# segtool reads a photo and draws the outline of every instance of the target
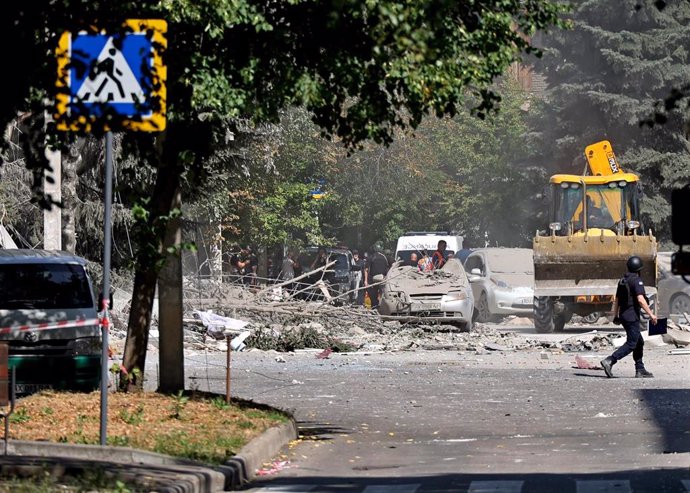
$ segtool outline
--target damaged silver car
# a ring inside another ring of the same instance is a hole
[[[531,249],[523,248],[504,248],[495,247],[474,250],[467,258],[464,265],[469,277],[476,305],[475,308],[476,322],[489,322],[507,315],[516,315],[526,317],[531,317],[533,313],[534,280],[533,253]]]
[[[420,317],[427,318],[436,322],[458,325],[465,331],[471,330],[474,302],[466,273],[461,262],[457,259],[449,259],[442,268],[423,273],[415,266],[394,263],[386,276],[381,292],[381,298],[378,310],[380,314],[397,317],[413,321]]]

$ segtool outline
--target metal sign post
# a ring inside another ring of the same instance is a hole
[[[105,140],[105,185],[104,208],[104,240],[103,263],[102,314],[102,320],[101,324],[102,334],[101,377],[100,443],[102,445],[106,445],[107,439],[107,409],[109,346],[109,331],[110,323],[109,316],[111,245],[111,235],[112,183],[113,168],[112,161],[112,132],[107,132]]]

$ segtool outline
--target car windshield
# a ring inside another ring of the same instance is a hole
[[[498,251],[491,251],[487,253],[487,258],[491,272],[509,274],[533,274],[533,263],[532,250],[528,249],[506,249]]]
[[[12,310],[17,309],[47,309],[56,308],[63,309],[86,308],[92,307],[94,303],[87,276],[83,267],[79,265],[69,264],[8,264],[0,266],[0,309]]]

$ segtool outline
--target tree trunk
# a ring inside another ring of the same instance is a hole
[[[159,164],[157,177],[150,204],[150,215],[148,221],[152,242],[156,250],[154,255],[146,251],[145,245],[139,245],[135,271],[132,300],[129,318],[128,329],[123,358],[123,364],[130,377],[121,372],[120,390],[142,389],[150,324],[157,279],[160,266],[158,260],[163,257],[164,243],[167,227],[161,227],[162,218],[169,215],[180,184],[180,174],[182,170],[174,163],[167,163],[163,159]],[[136,369],[140,372],[140,377],[133,373]],[[175,156],[168,159],[174,160]]]
[[[217,233],[208,235],[212,238],[211,245],[211,253],[210,268],[211,266],[210,278],[218,282],[222,282],[223,278],[223,270],[222,257],[223,253],[222,246],[222,228],[220,225],[216,225],[211,224],[209,228],[211,234],[213,233],[214,225]]]
[[[77,188],[78,182],[77,171],[83,158],[82,153],[85,147],[86,139],[81,137],[70,147],[69,151],[63,154],[62,165],[62,197],[63,207],[61,211],[62,229],[62,249],[74,254],[76,249],[76,229],[75,218],[77,203]]]
[[[159,308],[159,365],[164,371],[160,372],[159,392],[172,394],[185,389],[184,373],[183,324],[182,262],[180,252],[176,251],[167,255],[165,266],[161,270],[158,278]],[[164,246],[167,248],[182,244],[181,219],[177,217],[170,220]],[[174,199],[173,208],[181,209],[181,191],[179,187]]]

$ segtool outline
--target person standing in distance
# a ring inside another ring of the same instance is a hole
[[[445,250],[446,252],[447,242],[444,240],[439,240],[437,244],[437,250],[433,253],[432,258],[433,267],[436,269],[442,268],[445,264],[447,260]]]
[[[378,275],[386,276],[389,266],[388,260],[383,253],[383,246],[379,243],[374,244],[374,254],[370,257],[365,265],[364,278],[364,284],[367,289],[368,294],[371,301],[371,309],[378,309],[380,298],[380,281],[377,281],[373,278]]]
[[[657,323],[657,318],[647,303],[644,284],[639,274],[643,267],[643,263],[639,256],[631,256],[627,261],[627,272],[619,281],[613,305],[614,323],[621,323],[625,329],[627,338],[625,343],[610,356],[599,362],[609,378],[613,377],[612,368],[614,364],[632,352],[636,371],[635,376],[639,378],[650,378],[654,375],[645,369],[643,361],[643,351],[644,341],[640,331],[640,310],[644,310],[648,315],[653,323]]]
[[[358,306],[363,306],[364,302],[364,295],[363,280],[365,265],[365,260],[360,258],[358,249],[352,250],[353,258],[353,268],[354,272],[352,288],[355,290],[353,297],[354,303]]]

